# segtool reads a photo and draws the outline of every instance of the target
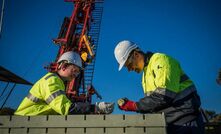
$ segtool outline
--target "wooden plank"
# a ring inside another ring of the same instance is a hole
[[[2,122],[4,123],[0,123],[3,125],[0,125],[0,128],[20,128],[36,126],[41,126],[42,122],[44,122],[45,124],[46,118],[48,116],[35,116],[31,117],[27,116],[11,116],[9,120],[4,117],[3,118],[3,120],[6,120]],[[0,117],[0,121],[2,118],[2,117]]]
[[[85,132],[84,132],[86,128],[67,128],[67,132],[65,133],[70,134],[85,134]]]
[[[3,134],[9,134],[10,131],[10,134],[21,134],[25,133],[32,134],[47,134],[45,133],[52,134],[65,134],[65,132],[66,130],[66,134],[74,134],[72,133],[81,134],[105,134],[103,133],[110,134],[166,134],[166,130],[163,128],[146,128],[144,132],[144,128],[132,128],[132,127],[130,128],[93,128],[68,128],[65,130],[65,128],[48,128],[47,132],[46,129],[47,128],[36,129],[35,127],[34,129],[32,128],[27,131],[27,128],[15,128],[8,130],[10,129],[0,129],[0,133]]]
[[[104,134],[104,128],[86,128],[85,130],[86,134]]]
[[[66,120],[67,122],[65,126],[68,128],[73,128],[74,127],[79,128],[77,124],[81,123],[86,124],[87,123],[86,119],[86,115],[68,115],[67,117],[66,115]],[[81,128],[79,131],[77,128],[77,131],[81,132]],[[84,125],[83,127],[85,127]]]
[[[109,128],[116,127],[116,128],[121,127],[162,127],[166,126],[165,120],[162,114],[150,114],[144,115],[138,114],[136,115],[76,115],[62,116],[58,115],[42,116],[30,116],[32,117],[24,116],[18,116],[4,117],[0,117],[3,121],[1,122],[0,128],[53,128],[58,127],[63,128],[86,128],[84,127],[91,128],[106,128],[111,127]]]
[[[164,115],[165,114],[145,114],[141,116],[146,119],[145,120],[147,121],[147,124],[145,125],[150,126],[166,126],[166,121]]]
[[[13,128],[10,130],[10,134],[26,134],[27,132],[27,128]]]
[[[13,126],[10,128],[25,128],[28,123],[27,124],[29,117],[27,116],[11,116],[11,119],[8,123],[7,121],[8,124],[3,125],[6,126]]]
[[[65,128],[48,128],[47,133],[48,134],[65,134],[65,130],[66,132]]]
[[[131,128],[126,128],[125,131],[126,134],[144,134],[145,132],[144,133],[144,128],[139,128],[129,127]]]
[[[9,128],[1,128],[0,130],[0,134],[8,134],[9,132]]]
[[[29,128],[28,134],[46,134],[46,128]]]
[[[146,128],[146,130],[147,134],[166,134],[166,128],[156,128],[158,127],[154,128],[155,127],[151,128]]]
[[[66,117],[65,116],[61,116],[60,114],[60,116],[56,115],[49,115],[48,118],[47,123],[48,125],[47,126],[48,128],[53,127],[64,127],[70,125],[67,123],[69,123],[66,119]],[[44,125],[45,127],[45,124]]]
[[[29,124],[25,124],[26,127],[30,128],[38,128],[42,125],[43,121],[45,123],[47,123],[47,120],[48,116],[32,116],[28,118],[28,122],[24,122]],[[39,129],[41,133],[43,130],[41,129]],[[44,133],[45,131],[45,130],[44,128]],[[46,128],[47,127],[43,127],[45,128]],[[32,130],[34,131],[35,129]]]
[[[126,134],[124,132],[124,128],[104,128],[107,130],[105,130],[107,134]]]
[[[103,120],[103,116],[105,115],[87,115],[83,118],[85,119],[81,122],[78,122],[80,127],[103,127],[105,124],[105,120]]]
[[[28,118],[28,122],[29,121],[33,123],[44,122],[48,120],[48,116],[44,116],[43,115],[39,116],[32,116]]]
[[[4,124],[2,123],[10,122],[11,118],[11,116],[1,115],[0,118],[0,125]]]

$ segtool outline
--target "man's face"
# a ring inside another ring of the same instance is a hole
[[[125,66],[128,70],[130,73],[130,71],[134,71],[134,72],[138,73],[142,72],[144,65],[143,59],[142,61],[140,56],[141,56],[139,53],[133,52],[129,57],[126,62],[125,65]]]
[[[67,65],[63,70],[62,68],[63,72],[63,77],[68,81],[70,81],[77,77],[80,73],[80,68],[78,66],[71,64]]]

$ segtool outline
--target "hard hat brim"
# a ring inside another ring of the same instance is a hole
[[[123,68],[123,67],[126,61],[126,59],[123,63],[119,64],[118,72],[119,71]]]

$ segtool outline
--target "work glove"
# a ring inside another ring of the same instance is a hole
[[[114,108],[114,103],[100,102],[96,102],[95,105],[95,113],[98,114],[109,114],[113,112]]]
[[[126,111],[137,111],[137,106],[135,102],[131,101],[126,98],[122,98],[118,100],[118,105],[119,109]]]

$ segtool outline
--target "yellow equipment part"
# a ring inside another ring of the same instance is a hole
[[[88,61],[87,60],[87,56],[88,56],[87,52],[83,52],[82,54],[81,52],[81,57],[84,62]]]

